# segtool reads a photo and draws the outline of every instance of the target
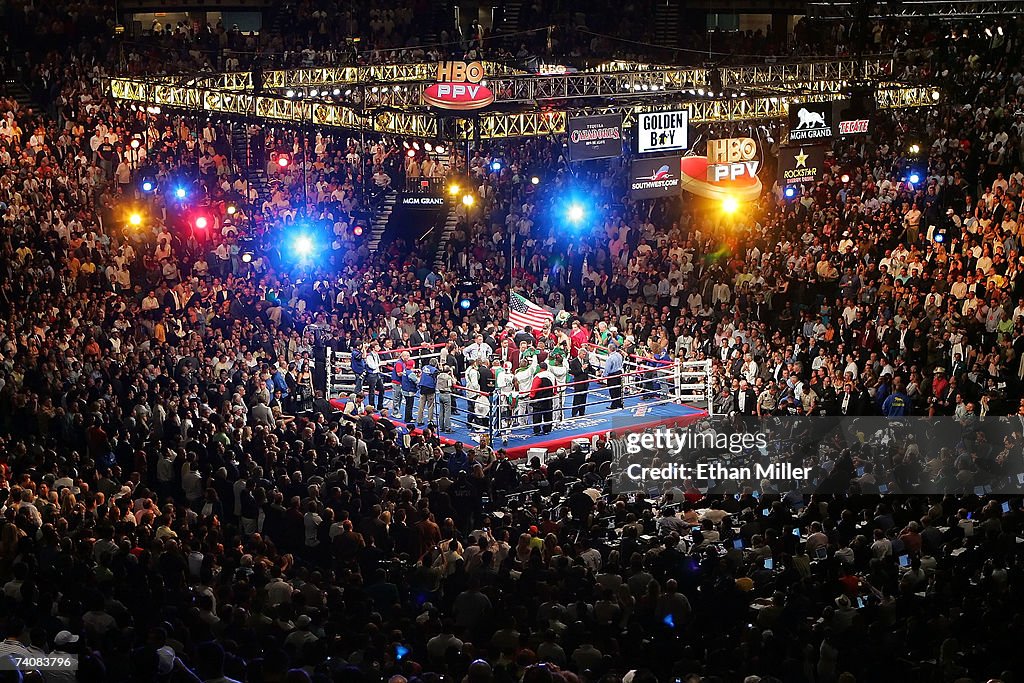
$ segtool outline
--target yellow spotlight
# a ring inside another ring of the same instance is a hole
[[[460,191],[460,187],[456,184],[452,183],[454,184],[449,185],[448,189],[449,195],[454,196],[458,195]]]
[[[729,214],[733,214],[737,211],[739,207],[739,203],[735,197],[726,197],[722,203],[722,209],[724,213]]]
[[[472,207],[475,202],[475,198],[471,194],[467,194],[462,197],[462,203],[467,207]]]
[[[229,204],[231,205],[228,205],[226,211],[228,215],[234,215],[237,211],[236,207],[233,204]]]
[[[915,143],[910,145],[909,150],[910,154],[917,154],[919,153],[921,148],[920,147],[917,143]]]
[[[142,222],[142,216],[138,212],[134,212],[129,215],[129,223],[133,226],[140,226]]]

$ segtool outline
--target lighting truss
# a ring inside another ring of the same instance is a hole
[[[639,113],[664,110],[668,106],[687,109],[694,124],[764,121],[786,117],[790,102],[813,100],[826,101],[841,99],[847,86],[861,75],[882,80],[875,96],[880,109],[936,105],[933,89],[883,82],[893,71],[891,59],[868,59],[862,69],[851,59],[721,68],[717,77],[728,92],[711,94],[709,69],[682,69],[653,65],[631,70],[626,63],[615,64],[616,71],[595,70],[558,76],[527,76],[510,68],[487,64],[496,75],[487,80],[498,101],[519,104],[520,112],[485,112],[454,120],[459,136],[486,139],[539,136],[564,133],[568,116],[607,113],[622,113],[625,128],[632,128]],[[184,82],[165,78],[112,78],[108,85],[113,97],[124,102],[278,124],[307,125],[426,138],[438,137],[438,114],[421,105],[420,94],[437,67],[432,64],[327,68],[265,71],[264,86],[275,86],[263,94],[252,93],[252,74],[240,72],[204,75]],[[286,85],[291,87],[350,86],[361,92],[359,104],[283,96],[273,90]],[[590,106],[580,106],[588,97],[597,100]]]

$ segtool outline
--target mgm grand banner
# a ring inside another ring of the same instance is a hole
[[[814,146],[801,146],[780,148],[779,155],[778,177],[780,184],[785,185],[816,182],[821,179],[826,169],[825,165],[826,145],[816,145]]]

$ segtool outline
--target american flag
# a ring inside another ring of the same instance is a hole
[[[510,301],[509,320],[517,329],[523,329],[528,325],[534,328],[541,328],[547,323],[553,320],[553,313],[516,293],[512,292]]]

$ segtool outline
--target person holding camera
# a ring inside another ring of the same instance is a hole
[[[437,380],[438,370],[431,361],[427,361],[420,374],[418,384],[420,398],[416,418],[416,425],[420,426],[433,421],[437,388]],[[426,419],[423,418],[426,413]]]

